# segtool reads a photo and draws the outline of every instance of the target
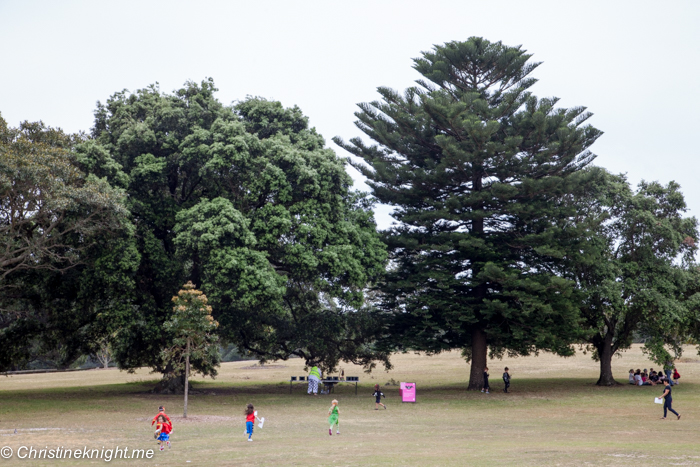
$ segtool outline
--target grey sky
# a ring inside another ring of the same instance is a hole
[[[281,101],[285,106],[298,105],[340,155],[347,155],[329,140],[335,134],[347,139],[360,134],[353,124],[355,103],[377,99],[376,87],[382,85],[403,90],[417,78],[410,60],[435,44],[476,35],[511,45],[521,44],[543,63],[533,74],[541,81],[532,89],[539,96],[558,96],[562,107],[584,105],[596,115],[590,122],[605,133],[592,149],[599,156],[595,163],[615,172],[626,172],[634,184],[642,179],[680,182],[692,214],[700,216],[700,192],[696,138],[700,127],[700,2],[604,1],[392,1],[302,2],[246,1],[234,2],[194,1],[0,1],[0,45],[2,69],[0,76],[0,113],[13,126],[24,120],[40,120],[68,131],[89,130],[95,103],[122,89],[136,90],[158,81],[163,91],[172,91],[187,81],[213,77],[220,90],[218,96],[224,104],[253,94]],[[391,221],[386,208],[376,210],[379,227],[387,227]]]

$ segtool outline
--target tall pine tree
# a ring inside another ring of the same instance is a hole
[[[571,283],[551,272],[567,253],[558,241],[573,214],[564,199],[574,193],[586,177],[572,177],[595,158],[587,149],[602,133],[584,122],[592,115],[582,107],[567,109],[556,108],[557,98],[538,99],[528,89],[537,81],[529,75],[540,63],[527,62],[531,56],[521,49],[475,37],[463,42],[452,42],[436,47],[414,60],[414,68],[426,78],[402,94],[385,87],[378,88],[383,100],[359,105],[357,126],[378,145],[370,145],[355,137],[348,145],[338,138],[334,141],[366,162],[353,164],[365,175],[378,201],[394,206],[398,224],[384,233],[394,265],[382,287],[385,307],[393,313],[387,336],[392,347],[433,352],[461,348],[471,364],[469,389],[480,389],[489,349],[492,355],[525,355],[541,349],[567,354],[579,323],[571,294]]]

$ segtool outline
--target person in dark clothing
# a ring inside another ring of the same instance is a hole
[[[375,410],[379,410],[378,409],[380,405],[384,407],[384,409],[387,409],[386,405],[381,402],[381,398],[386,396],[381,392],[379,385],[375,384],[374,388],[375,392],[374,392],[373,396],[375,396]]]
[[[666,384],[664,391],[661,397],[664,398],[664,416],[660,419],[665,420],[667,415],[667,411],[669,411],[676,415],[678,420],[681,418],[681,415],[676,412],[672,407],[672,390],[670,382],[666,379],[663,380]]]
[[[674,384],[672,378],[672,373],[673,365],[669,360],[664,366],[664,372],[668,381],[668,385],[673,386]]]
[[[502,377],[504,382],[505,386],[503,390],[506,394],[510,385],[510,376],[508,367],[505,367],[505,369]]]
[[[484,393],[489,394],[489,390],[490,388],[488,379],[489,377],[488,371],[488,367],[485,367],[484,372],[484,383],[481,392],[486,392]]]

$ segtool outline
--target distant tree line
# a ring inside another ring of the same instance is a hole
[[[0,116],[0,370],[19,369],[48,356],[60,368],[88,355],[101,363],[107,358],[128,371],[145,365],[164,375],[163,390],[182,389],[185,371],[215,376],[222,346],[267,361],[298,357],[332,371],[343,360],[373,369],[378,362],[390,368],[389,354],[400,351],[440,352],[459,348],[471,366],[469,389],[480,388],[487,357],[552,351],[565,357],[586,346],[600,363],[600,385],[614,385],[610,359],[643,333],[650,358],[663,364],[682,351],[680,345],[697,337],[700,279],[695,259],[698,222],[684,215],[686,207],[679,185],[644,182],[632,189],[625,177],[592,165],[591,146],[602,133],[587,122],[591,115],[584,107],[558,108],[556,98],[538,98],[532,93],[534,64],[525,50],[478,38],[436,46],[413,62],[422,79],[403,93],[380,87],[381,100],[360,105],[356,123],[367,139],[334,140],[356,157],[350,162],[367,177],[371,195],[354,191],[343,160],[330,149],[299,109],[255,96],[227,106],[216,100],[214,81],[190,82],[170,95],[153,86],[134,92],[120,91],[98,105],[90,134],[69,135],[38,122],[11,128]],[[188,282],[206,295],[208,311],[190,331],[171,299]],[[396,225],[378,233],[371,208],[376,201],[393,206]]]

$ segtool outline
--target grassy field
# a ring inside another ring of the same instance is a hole
[[[596,388],[597,364],[585,355],[564,359],[549,355],[490,362],[493,390],[490,395],[466,391],[467,366],[457,352],[433,357],[411,354],[394,356],[395,369],[388,373],[378,370],[367,376],[360,369],[345,365],[346,375],[358,375],[361,379],[358,397],[351,386],[340,385],[334,396],[340,401],[341,435],[329,437],[326,415],[332,396],[307,397],[304,386],[297,384],[289,395],[289,375],[303,375],[301,360],[283,362],[260,369],[252,361],[223,364],[218,379],[197,381],[189,406],[189,418],[182,420],[182,397],[149,394],[156,378],[144,370],[131,375],[114,369],[67,373],[12,376],[0,378],[0,447],[9,446],[16,452],[20,446],[104,449],[128,446],[130,450],[156,448],[149,421],[162,403],[174,420],[173,447],[147,460],[111,460],[119,465],[194,466],[247,465],[263,466],[308,465],[637,465],[641,464],[700,465],[700,390],[700,359],[691,347],[677,364],[683,381],[674,391],[674,406],[683,416],[661,421],[662,407],[653,403],[653,397],[661,392],[661,387],[634,387],[627,384],[612,388]],[[617,379],[626,383],[628,369],[653,366],[636,347],[613,361]],[[244,437],[243,407],[250,401],[266,419],[264,430],[257,429],[251,444]],[[14,458],[0,461],[0,465],[104,465],[102,459],[32,460]],[[401,404],[396,386],[385,386],[389,380],[416,382],[418,398],[417,404]],[[372,385],[382,384],[389,410],[373,411]],[[510,395],[502,393],[502,367],[510,366],[513,378]]]

